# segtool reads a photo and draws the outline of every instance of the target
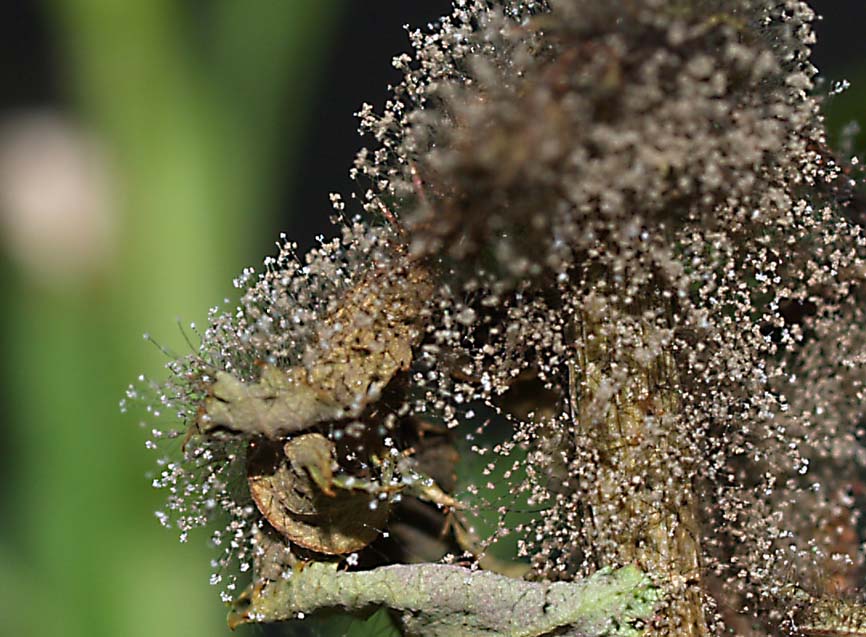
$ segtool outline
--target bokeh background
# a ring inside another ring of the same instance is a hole
[[[353,114],[365,100],[380,106],[396,76],[389,59],[408,48],[403,24],[420,26],[442,14],[451,3],[442,0],[15,0],[0,7],[0,433],[0,634],[20,636],[226,636],[225,610],[208,581],[210,554],[202,532],[182,545],[153,518],[163,496],[148,487],[155,464],[135,415],[119,413],[118,402],[138,373],[159,377],[166,357],[141,336],[148,332],[172,351],[188,350],[177,324],[202,323],[208,308],[233,295],[231,280],[245,266],[259,264],[282,231],[306,249],[318,234],[330,234],[328,192],[349,196],[356,188],[346,176],[354,154],[362,144]],[[853,87],[828,102],[829,125],[834,138],[853,120],[866,121],[866,1],[824,0],[812,3],[823,15],[815,57],[829,84],[848,78]],[[384,625],[341,624],[244,630],[243,634],[387,634]]]

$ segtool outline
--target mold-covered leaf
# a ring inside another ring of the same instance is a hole
[[[300,367],[284,371],[270,365],[263,365],[259,383],[244,383],[231,374],[224,372],[217,372],[215,381],[211,388],[211,395],[205,400],[204,409],[197,421],[198,430],[203,433],[219,429],[274,438],[306,429],[319,421],[340,418],[346,409],[325,392],[319,391],[308,382],[306,371]]]
[[[419,342],[422,330],[419,324],[423,310],[433,291],[432,279],[428,269],[417,263],[406,260],[401,265],[391,264],[388,272],[373,268],[359,285],[352,288],[339,307],[325,322],[318,335],[318,358],[310,367],[309,380],[311,385],[318,388],[352,411],[351,415],[357,415],[365,403],[375,400],[397,371],[408,369],[412,359],[412,349]]]
[[[639,637],[658,599],[658,592],[641,572],[632,567],[598,573],[587,579],[574,582],[529,582],[484,571],[475,571],[458,566],[437,564],[396,565],[358,572],[341,572],[336,564],[312,563],[301,569],[294,569],[288,577],[251,590],[238,601],[229,618],[232,627],[243,623],[281,621],[327,609],[339,608],[362,615],[378,607],[390,608],[402,623],[405,634],[429,637],[541,637],[552,635],[579,637]]]
[[[283,370],[272,365],[262,363],[259,381],[246,383],[226,371],[219,371],[196,421],[196,431],[203,434],[222,429],[238,433],[264,436],[272,439],[308,429],[319,423],[358,416],[368,404],[377,400],[384,388],[398,371],[409,369],[413,347],[418,343],[421,333],[418,323],[423,308],[433,288],[428,270],[417,264],[406,262],[387,272],[373,269],[349,292],[341,305],[322,323],[314,343],[308,347],[304,365]]]

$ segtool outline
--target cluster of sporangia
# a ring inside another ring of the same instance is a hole
[[[155,437],[185,437],[182,462],[164,461],[156,485],[169,491],[165,520],[182,531],[227,518],[212,540],[224,549],[214,579],[235,560],[259,588],[290,574],[296,561],[339,561],[351,570],[393,561],[479,558],[497,538],[516,533],[532,579],[570,580],[609,566],[638,564],[666,591],[650,629],[654,635],[866,635],[860,619],[829,599],[861,578],[857,502],[866,492],[860,480],[866,372],[866,244],[858,211],[848,203],[855,183],[828,151],[809,59],[814,12],[799,0],[553,0],[524,2],[457,0],[453,13],[428,32],[412,32],[413,54],[394,61],[406,76],[381,116],[362,108],[362,127],[377,143],[359,155],[352,173],[367,188],[363,217],[345,218],[343,201],[333,195],[341,235],[299,259],[287,243],[259,276],[248,270],[236,283],[245,292],[235,312],[213,312],[198,353],[171,364],[172,379],[158,388],[163,410],[181,418],[182,431],[154,431]],[[478,504],[488,487],[501,519],[493,538],[473,537],[464,505],[453,498],[457,438],[476,436],[474,451],[509,481],[507,499],[484,478],[468,488]],[[535,511],[527,523],[509,524],[509,505]],[[223,595],[239,594],[231,577]]]

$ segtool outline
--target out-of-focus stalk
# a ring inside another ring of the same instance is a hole
[[[164,0],[125,2],[75,0],[51,5],[74,95],[85,121],[105,147],[118,187],[115,260],[85,280],[34,283],[27,273],[8,270],[3,318],[5,392],[9,392],[10,474],[18,487],[11,497],[0,545],[7,536],[18,549],[3,561],[4,630],[17,635],[124,636],[217,635],[225,631],[211,591],[201,585],[208,571],[202,552],[179,546],[172,535],[161,530],[149,512],[159,505],[141,488],[152,462],[132,418],[122,419],[116,407],[130,379],[142,372],[158,376],[165,357],[135,336],[148,330],[173,349],[187,348],[171,317],[202,320],[203,309],[221,302],[233,274],[249,263],[259,261],[276,177],[270,167],[277,149],[302,113],[316,58],[338,4],[333,2],[297,3],[268,2],[246,5],[239,16],[229,1],[202,8],[202,15],[182,14],[181,4]],[[213,65],[193,53],[187,21],[207,14],[218,24],[212,43]],[[288,114],[285,100],[290,89],[296,97]]]

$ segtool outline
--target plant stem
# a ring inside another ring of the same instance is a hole
[[[676,367],[671,353],[663,348],[645,363],[630,358],[624,363],[622,354],[612,351],[615,322],[601,323],[584,317],[580,318],[576,367],[581,378],[572,377],[571,387],[577,449],[594,459],[595,482],[588,485],[589,501],[584,503],[584,552],[597,567],[636,564],[667,590],[661,625],[651,630],[650,635],[675,635],[679,637],[704,637],[710,635],[704,611],[704,595],[700,587],[701,549],[687,449],[681,425]],[[626,383],[618,380],[624,366]]]

